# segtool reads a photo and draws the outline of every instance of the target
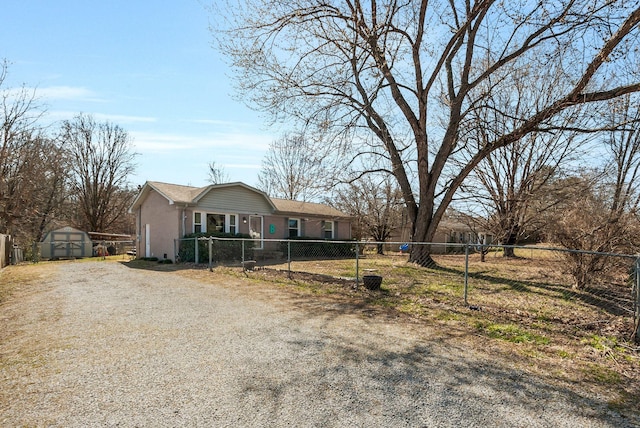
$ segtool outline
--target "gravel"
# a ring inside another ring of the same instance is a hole
[[[330,303],[298,304],[279,290],[256,291],[256,286],[210,285],[182,277],[175,273],[138,270],[113,262],[77,262],[56,264],[57,273],[42,281],[37,292],[25,293],[0,306],[0,316],[4,331],[0,351],[0,426],[103,427],[366,427],[634,427],[631,421],[608,409],[605,401],[549,384],[472,351],[430,339],[428,332],[332,308]]]

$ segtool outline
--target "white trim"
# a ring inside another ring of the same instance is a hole
[[[203,219],[203,213],[200,211],[193,211],[192,222],[192,233],[202,233],[206,232],[206,221],[203,225],[202,217]],[[196,214],[200,214],[200,222],[196,223]],[[196,225],[199,225],[201,230],[199,231],[201,232],[196,232],[195,227],[196,229]],[[205,218],[206,219],[206,213],[204,216]]]
[[[287,221],[287,236],[288,238],[292,237],[291,235],[291,231],[292,229],[289,222],[293,220],[295,220],[297,223],[296,233],[295,237],[300,237],[301,235],[301,219],[299,218],[288,218]]]
[[[224,216],[224,230],[221,231],[221,233],[230,233],[231,227],[231,216],[235,216],[235,222],[234,224],[236,231],[235,233],[238,233],[239,227],[238,221],[239,217],[239,213],[211,212],[202,212],[204,218],[203,225],[203,232],[209,232],[208,225],[209,221],[208,216],[212,215],[219,216]],[[211,232],[215,231],[210,231]]]
[[[324,220],[322,224],[322,238],[324,239],[334,239],[335,237],[335,222],[331,220]],[[325,228],[326,224],[331,224],[331,236],[328,238],[326,236],[326,230]]]

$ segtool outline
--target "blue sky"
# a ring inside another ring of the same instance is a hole
[[[100,121],[108,120],[123,127],[133,137],[138,166],[132,185],[151,180],[198,186],[207,184],[207,165],[211,160],[224,167],[231,180],[255,185],[262,158],[275,134],[256,113],[234,99],[229,70],[220,54],[211,47],[212,38],[207,26],[212,18],[199,0],[128,0],[93,1],[81,0],[3,0],[0,30],[0,57],[10,61],[9,75],[5,85],[15,87],[22,84],[36,88],[36,94],[47,109],[45,120],[52,123],[71,118],[80,112],[92,114]]]

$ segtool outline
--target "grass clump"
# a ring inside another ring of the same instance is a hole
[[[613,370],[603,366],[595,364],[592,364],[583,369],[584,374],[589,378],[601,384],[616,385],[620,383],[622,379],[621,375],[617,372]]]
[[[533,343],[539,345],[546,345],[550,342],[548,338],[525,330],[513,324],[488,324],[478,323],[478,329],[491,338],[499,339],[514,343]]]

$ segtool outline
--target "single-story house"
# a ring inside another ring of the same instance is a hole
[[[446,216],[438,225],[432,241],[431,251],[436,254],[449,252],[456,249],[460,249],[459,244],[493,244],[493,236],[489,233],[483,230],[475,229],[467,223]],[[391,242],[411,242],[410,238],[411,234],[410,225],[408,224],[393,233],[389,240]],[[396,248],[391,249],[396,250]]]
[[[141,188],[129,209],[136,217],[136,252],[139,257],[155,257],[175,260],[175,241],[188,234],[213,232],[246,234],[255,239],[254,249],[265,250],[271,246],[276,247],[277,243],[264,241],[270,239],[284,239],[296,237],[308,237],[322,239],[351,239],[351,217],[325,204],[271,198],[262,191],[240,182],[196,187],[148,181]]]

